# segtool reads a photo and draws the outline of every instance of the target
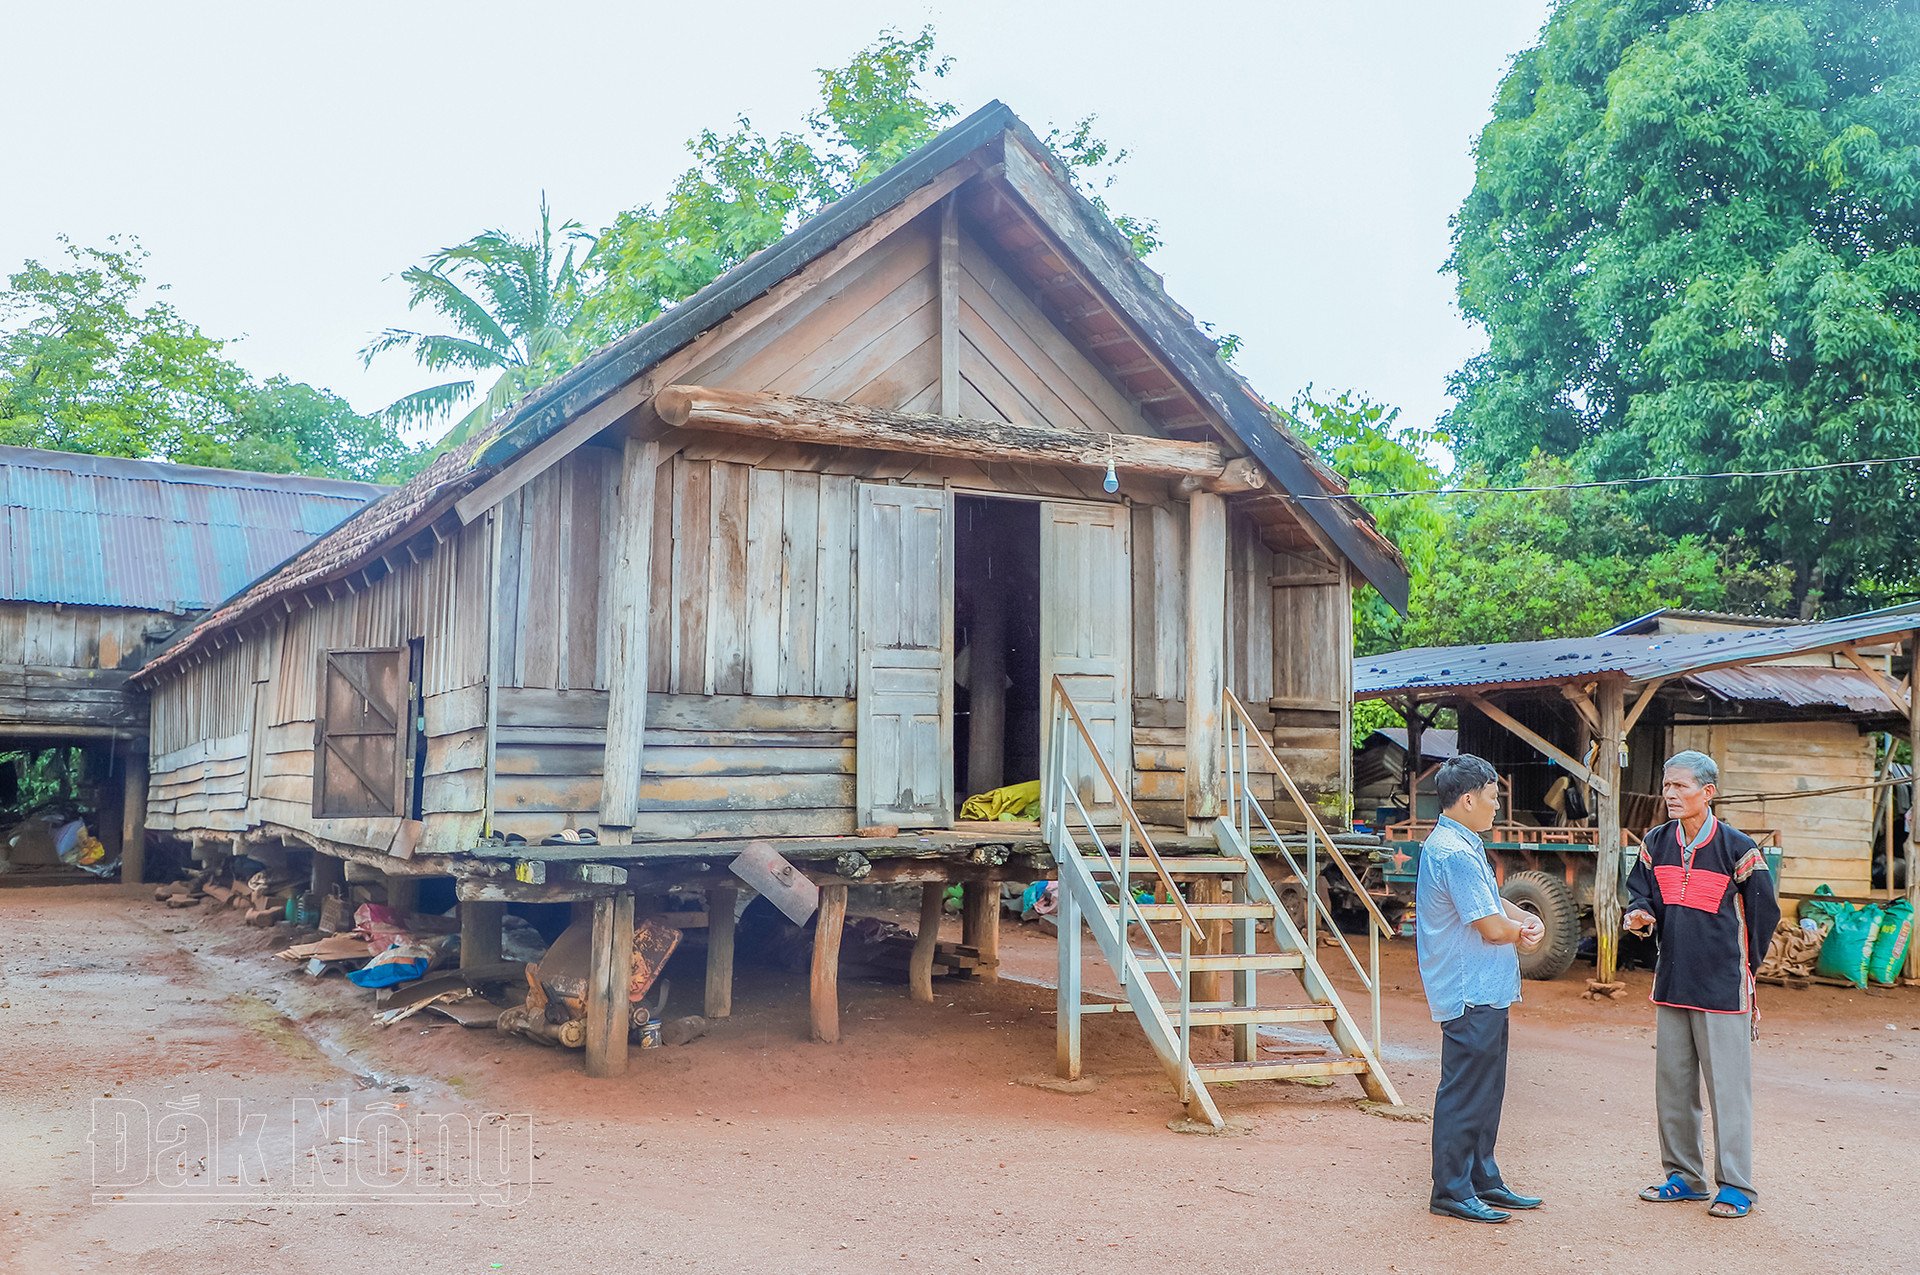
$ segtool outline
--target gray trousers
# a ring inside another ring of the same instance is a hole
[[[1748,1014],[1716,1013],[1659,1006],[1657,1010],[1656,1102],[1662,1166],[1669,1174],[1678,1173],[1694,1192],[1710,1191],[1712,1183],[1735,1188],[1753,1198],[1752,1171],[1751,1028]],[[1702,1130],[1701,1086],[1703,1079],[1713,1118],[1716,1172],[1710,1181],[1705,1175]]]

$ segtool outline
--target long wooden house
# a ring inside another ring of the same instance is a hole
[[[205,619],[138,675],[152,690],[152,827],[182,838],[281,839],[406,875],[453,874],[473,904],[534,897],[535,887],[503,877],[509,859],[588,857],[641,874],[648,864],[717,864],[759,838],[800,857],[847,849],[856,830],[902,829],[856,843],[876,865],[890,850],[965,858],[1015,833],[954,829],[966,795],[1042,776],[1049,686],[1062,679],[1138,817],[1183,832],[1222,813],[1221,690],[1232,687],[1325,820],[1347,817],[1352,591],[1370,585],[1401,606],[1408,585],[1397,553],[1139,261],[1028,128],[993,103],[650,324],[599,352]],[[537,844],[580,825],[598,831],[591,851]],[[1099,801],[1113,798],[1086,766],[1078,781]],[[534,844],[505,851],[482,840],[509,834]]]

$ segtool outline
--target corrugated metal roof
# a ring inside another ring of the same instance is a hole
[[[210,607],[291,556],[389,489],[377,485],[328,479],[234,471],[0,445],[0,599],[183,612]]]
[[[1360,699],[1407,691],[1490,688],[1591,680],[1598,676],[1622,676],[1632,682],[1643,682],[1705,670],[1768,660],[1908,631],[1920,626],[1920,611],[1905,608],[1775,628],[1660,636],[1604,635],[1588,638],[1434,648],[1418,648],[1355,660],[1354,694]]]
[[[1871,678],[1855,670],[1794,666],[1747,665],[1695,673],[1684,680],[1729,701],[1774,703],[1797,708],[1820,708],[1841,707],[1857,713],[1905,716],[1905,705],[1894,705]]]

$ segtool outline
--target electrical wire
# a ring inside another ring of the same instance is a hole
[[[1640,476],[1568,483],[1503,487],[1464,487],[1402,490],[1368,493],[1336,493],[1299,495],[1296,500],[1343,502],[1418,497],[1450,498],[1455,497],[1545,493],[1701,481],[1782,477],[1828,471],[1920,462],[1920,455],[1908,455],[1759,470]]]

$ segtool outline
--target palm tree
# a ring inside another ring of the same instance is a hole
[[[499,228],[439,251],[400,276],[410,287],[408,310],[424,307],[444,318],[454,332],[433,334],[395,328],[384,331],[361,352],[365,364],[390,348],[410,348],[420,365],[432,372],[455,370],[473,374],[418,390],[392,403],[382,415],[397,426],[442,420],[477,392],[487,373],[495,377],[483,396],[443,441],[456,444],[573,360],[572,328],[581,300],[575,249],[593,240],[574,220],[552,228],[547,198],[542,192],[538,236],[525,240]]]

